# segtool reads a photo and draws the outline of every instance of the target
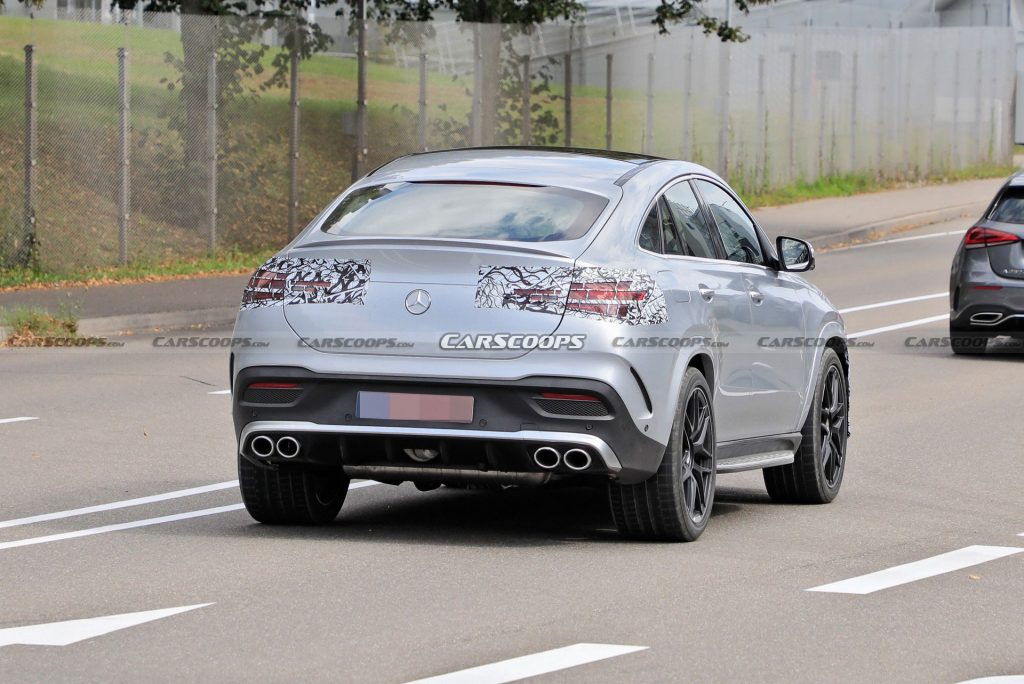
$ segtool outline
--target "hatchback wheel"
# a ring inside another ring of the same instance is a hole
[[[845,470],[848,429],[848,394],[846,377],[838,356],[832,348],[825,348],[822,360],[822,369],[816,385],[814,400],[802,431],[802,441],[792,464],[764,469],[763,474],[767,490],[772,499],[781,502],[818,504],[831,502],[838,494]]]
[[[267,524],[318,525],[330,523],[335,519],[346,497],[350,480],[341,471],[317,469],[295,464],[282,464],[276,467],[256,464],[240,454],[238,462],[240,489],[244,505],[254,519]]]
[[[670,438],[658,471],[646,481],[633,485],[611,484],[609,490],[611,509],[617,527],[623,535],[632,538],[672,541],[692,541],[697,539],[707,526],[713,506],[716,470],[714,416],[710,390],[704,377],[697,369],[691,368],[686,373]]]

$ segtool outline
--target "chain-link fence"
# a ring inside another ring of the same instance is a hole
[[[408,152],[474,145],[565,145],[634,151],[704,163],[748,193],[851,174],[910,179],[1010,160],[1015,57],[1009,28],[811,29],[753,32],[749,43],[727,45],[684,26],[665,36],[620,33],[596,19],[584,24],[554,23],[529,31],[517,27],[455,23],[367,25],[364,108],[360,109],[358,43],[348,22],[325,23],[319,36],[302,19],[265,20],[125,13],[120,23],[0,17],[0,145],[0,258],[6,265],[31,264],[53,271],[198,256],[219,248],[251,251],[281,245],[358,175]]]

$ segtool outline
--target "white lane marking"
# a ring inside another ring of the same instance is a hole
[[[908,583],[951,572],[1022,552],[1024,548],[974,545],[932,557],[845,580],[816,587],[806,590],[816,592],[843,593],[863,595]]]
[[[0,629],[0,647],[18,644],[25,645],[65,646],[120,630],[212,605],[212,602],[187,606],[74,620]]]
[[[914,327],[944,320],[949,319],[949,313],[940,315],[929,317],[868,330],[846,335],[849,339],[860,338],[891,331]]]
[[[895,238],[840,247],[823,250],[827,253],[857,249],[904,242],[943,237],[954,235],[961,235],[967,232],[967,229],[958,229],[960,230],[947,231],[900,238]]]
[[[245,508],[242,503],[223,506],[169,515],[108,525],[80,530],[0,543],[0,551],[8,549],[53,542],[160,524],[236,511]],[[380,484],[374,481],[361,481],[350,484],[350,489],[355,489]]]
[[[417,680],[408,684],[502,684],[561,670],[601,660],[644,650],[649,647],[602,644],[579,643],[569,646],[502,661],[438,676]]]
[[[212,391],[208,392],[208,394],[213,395],[230,395],[231,391],[229,388],[228,390],[224,390]]]
[[[949,292],[936,293],[912,297],[893,300],[858,306],[838,310],[840,314],[844,314],[874,309],[933,299],[947,297]]]
[[[995,676],[967,680],[958,684],[1024,684],[1024,675],[1005,675],[1001,676]]]
[[[38,420],[38,417],[15,417],[13,418],[0,419],[0,424],[22,422],[27,421]]]
[[[0,521],[0,529],[46,521],[84,515],[109,510],[124,508],[212,492],[237,487],[239,481],[233,480],[209,485],[173,491],[164,493],[80,508],[32,516],[4,521]]]

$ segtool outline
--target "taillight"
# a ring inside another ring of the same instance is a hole
[[[978,227],[973,227],[967,233],[965,239],[965,248],[990,247],[1011,244],[1020,241],[1020,236],[1008,232],[990,228]]]
[[[646,286],[642,289],[633,289],[631,280],[618,280],[602,282],[573,282],[570,286],[566,307],[567,311],[596,314],[601,316],[622,319],[627,318],[632,304],[634,308],[650,294]]]
[[[287,290],[287,273],[261,267],[253,275],[243,293],[242,305],[251,305],[263,302],[284,300]]]
[[[256,382],[247,386],[251,389],[294,389],[299,387],[298,383],[292,382]]]

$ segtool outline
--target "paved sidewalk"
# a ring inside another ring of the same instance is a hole
[[[0,307],[31,306],[57,311],[63,303],[79,317],[81,331],[86,334],[111,334],[117,331],[150,329],[155,327],[180,328],[198,324],[222,324],[232,322],[248,275],[231,275],[132,284],[0,292]],[[784,234],[809,240],[818,248],[851,241],[871,239],[891,231],[964,218],[965,223],[982,212],[1004,179],[991,179],[868,194],[849,197],[817,200],[756,211],[755,216],[771,237]]]

